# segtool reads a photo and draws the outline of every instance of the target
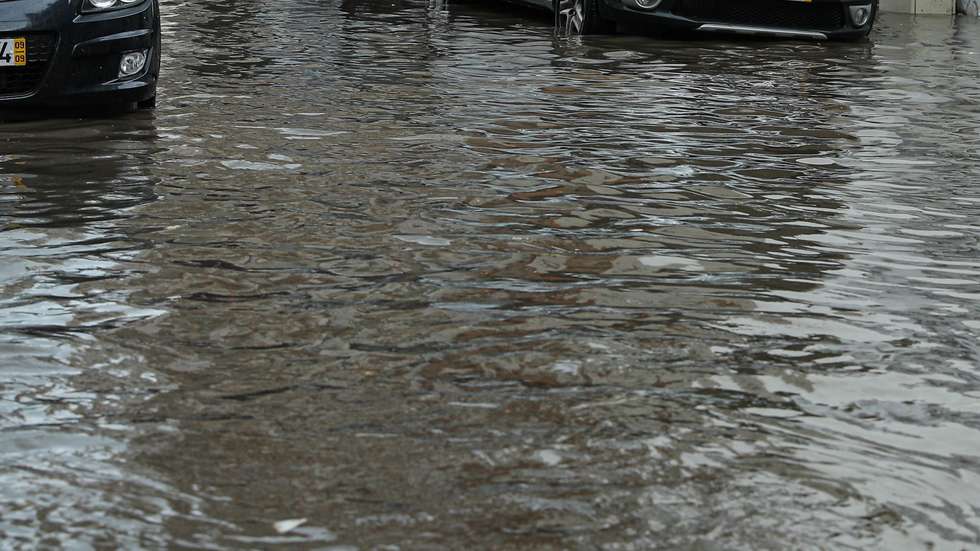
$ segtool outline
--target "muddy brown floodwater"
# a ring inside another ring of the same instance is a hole
[[[555,41],[545,19],[474,3],[432,8],[425,0],[172,1],[165,1],[166,73],[158,111],[117,118],[6,123],[0,135],[0,548],[394,549],[976,549],[980,541],[980,26],[974,20],[885,15],[868,43],[832,44],[611,37]]]

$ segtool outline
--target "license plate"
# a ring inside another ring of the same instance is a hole
[[[0,67],[9,66],[27,66],[27,46],[25,38],[0,38]]]

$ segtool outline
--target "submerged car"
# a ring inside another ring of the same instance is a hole
[[[560,32],[570,34],[599,34],[613,32],[619,25],[652,31],[685,31],[757,35],[781,38],[796,38],[826,40],[853,40],[866,37],[871,30],[878,8],[878,0],[517,0],[521,3],[554,11],[556,28]]]
[[[158,0],[0,0],[0,110],[87,106],[151,108],[155,106],[157,82],[160,65],[161,34]]]

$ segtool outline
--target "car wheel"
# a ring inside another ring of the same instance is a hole
[[[615,26],[612,22],[602,19],[598,10],[598,0],[554,0],[555,26],[556,32],[565,36],[600,34],[609,34],[615,31]]]

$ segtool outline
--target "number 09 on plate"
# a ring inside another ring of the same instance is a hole
[[[27,46],[25,38],[0,38],[0,67],[9,66],[27,66]]]

